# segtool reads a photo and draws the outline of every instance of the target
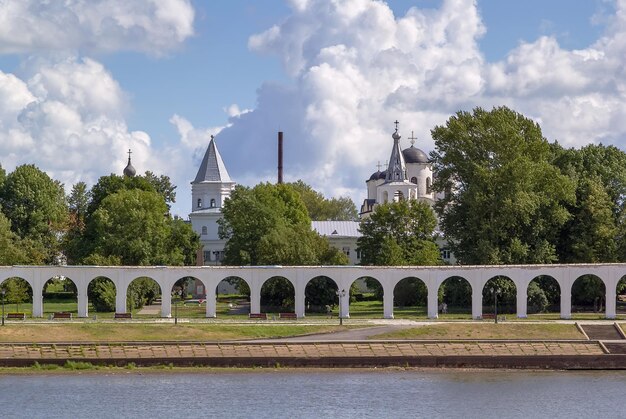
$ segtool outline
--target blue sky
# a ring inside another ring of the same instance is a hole
[[[172,210],[185,218],[191,208],[189,186],[211,134],[215,135],[232,179],[247,185],[275,178],[275,134],[280,128],[286,132],[286,180],[302,179],[328,195],[349,195],[358,206],[365,195],[365,179],[388,157],[393,121],[398,118],[405,148],[411,130],[418,136],[417,146],[431,152],[430,130],[457,110],[507,105],[540,122],[547,138],[575,148],[594,141],[626,146],[626,81],[623,58],[626,51],[626,0],[476,0],[396,0],[385,2],[370,0],[231,0],[227,1],[147,0],[98,0],[48,5],[32,0],[0,3],[0,164],[9,171],[19,164],[34,163],[69,187],[80,179],[92,184],[99,176],[123,170],[127,148],[133,148],[135,168],[169,175],[178,186],[178,201]]]

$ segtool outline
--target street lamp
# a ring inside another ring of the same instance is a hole
[[[344,298],[346,294],[345,288],[340,291],[338,289],[336,292],[337,297],[338,295],[339,305],[339,314],[340,326],[344,325],[343,324],[342,302],[342,298]]]
[[[0,292],[2,295],[2,318],[1,323],[3,327],[5,324],[5,298],[6,290],[4,289],[3,288]]]
[[[496,325],[498,323],[497,308],[497,297],[501,292],[500,288],[492,288],[490,289],[494,296],[494,317]]]
[[[178,305],[179,299],[177,299],[175,303],[175,320],[175,325],[177,325],[178,316],[177,313],[178,309]],[[182,295],[182,290],[174,290],[172,293],[173,298],[174,296],[178,297],[178,296]]]

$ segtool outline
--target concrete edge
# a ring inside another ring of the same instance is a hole
[[[615,328],[616,328],[618,333],[623,338],[621,339],[626,339],[626,335],[621,327],[618,322],[614,322],[613,324]]]
[[[582,327],[579,322],[575,322],[575,325],[576,327],[583,336],[588,340],[590,340],[589,336],[586,333]]]
[[[185,367],[266,367],[274,368],[285,367],[317,367],[324,368],[347,367],[351,368],[368,367],[416,367],[439,368],[539,369],[562,370],[626,370],[626,354],[614,355],[571,355],[557,356],[545,355],[523,356],[514,355],[492,356],[400,356],[378,357],[212,357],[148,358],[115,358],[103,359],[86,358],[72,360],[76,362],[81,362],[99,366],[115,366],[122,367],[131,364],[144,367],[170,365]],[[68,359],[47,359],[0,359],[0,367],[30,367],[37,363],[41,365],[64,365]]]

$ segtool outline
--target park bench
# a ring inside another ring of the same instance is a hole
[[[487,314],[483,314],[481,318],[484,320],[490,319],[491,320],[495,320],[495,316],[493,313],[489,313]],[[498,315],[498,320],[504,321],[506,320],[506,316],[504,315]]]
[[[266,320],[267,320],[267,313],[250,313],[249,315],[249,319]]]
[[[72,313],[68,312],[55,312],[53,315],[53,319],[60,319],[71,320],[72,318]]]
[[[129,313],[115,313],[114,318],[114,319],[118,320],[122,319],[132,319],[132,313],[128,312]]]
[[[6,318],[8,320],[25,320],[26,316],[25,313],[17,312],[13,312],[11,313],[7,313]]]
[[[279,317],[280,319],[284,319],[297,320],[297,316],[296,313],[292,313],[290,312],[288,313],[279,313]]]

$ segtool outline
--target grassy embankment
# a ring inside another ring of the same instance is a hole
[[[157,341],[219,341],[230,340],[276,338],[294,336],[315,333],[323,333],[343,330],[347,330],[350,326],[280,324],[274,325],[251,324],[247,325],[205,324],[153,324],[131,323],[96,323],[20,324],[12,323],[0,328],[0,343],[17,342],[112,342]]]
[[[558,324],[514,323],[507,322],[498,324],[490,323],[456,323],[436,324],[409,328],[373,336],[369,339],[429,339],[444,340],[467,339],[475,340],[488,339],[500,339],[507,340],[511,339],[530,340],[575,339],[585,339],[584,335],[580,333],[574,324]]]

